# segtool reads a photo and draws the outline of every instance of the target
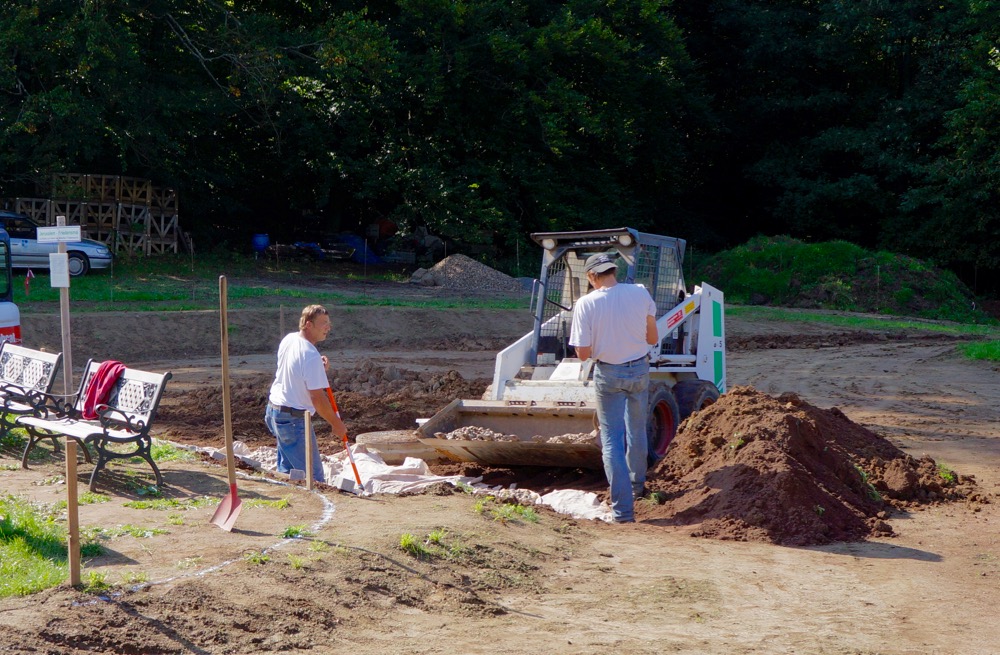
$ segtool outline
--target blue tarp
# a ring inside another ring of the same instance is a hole
[[[365,240],[361,237],[350,233],[337,234],[338,241],[356,249],[351,259],[357,263],[378,264],[382,262],[381,258],[372,251],[371,246],[366,244]]]

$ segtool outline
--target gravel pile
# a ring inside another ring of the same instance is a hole
[[[435,433],[435,437],[443,439],[467,441],[478,441],[511,442],[522,441],[516,435],[504,434],[485,428],[477,426],[465,426],[447,433],[440,432]],[[599,444],[598,430],[588,433],[573,433],[548,437],[537,435],[531,437],[530,441],[536,443],[565,444],[585,444],[590,443]]]
[[[424,286],[438,286],[451,289],[493,291],[512,292],[524,292],[520,282],[514,278],[461,254],[455,254],[447,257],[428,269],[417,269],[410,278],[410,282]]]

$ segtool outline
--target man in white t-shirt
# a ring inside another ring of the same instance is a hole
[[[320,305],[310,305],[303,309],[299,322],[299,331],[286,335],[279,345],[277,367],[274,381],[271,386],[264,421],[277,441],[277,471],[287,473],[294,469],[305,471],[305,413],[318,414],[330,424],[335,438],[342,439],[347,429],[334,410],[326,393],[329,384],[326,372],[329,365],[328,358],[318,351],[316,344],[326,339],[331,327],[331,321],[326,309]],[[309,441],[312,445],[313,480],[325,483],[325,477],[314,432]]]
[[[594,378],[604,467],[610,488],[612,510],[615,522],[623,523],[634,522],[634,500],[644,492],[648,445],[646,426],[649,380],[649,350],[658,340],[655,304],[648,291],[640,285],[619,283],[616,278],[617,266],[614,254],[602,253],[588,258],[585,263],[585,273],[594,290],[578,300],[574,308],[570,342],[581,360],[595,359]]]

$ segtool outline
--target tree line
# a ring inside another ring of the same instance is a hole
[[[697,250],[712,251],[739,243],[756,234],[785,234],[808,240],[840,239],[920,257],[953,269],[980,291],[995,290],[1000,266],[1000,3],[978,0],[937,3],[903,0],[250,0],[0,0],[0,197],[34,196],[53,172],[135,175],[179,190],[183,225],[205,244],[245,238],[253,231],[286,232],[312,214],[326,230],[358,230],[385,218],[408,230],[420,225],[445,238],[494,246],[503,265],[533,231],[628,226],[687,239]]]

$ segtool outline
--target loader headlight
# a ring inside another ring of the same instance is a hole
[[[623,234],[619,235],[617,239],[619,244],[626,247],[631,245],[633,242],[632,236],[629,234]]]
[[[556,245],[555,239],[549,238],[544,238],[541,242],[542,247],[547,250],[552,250]]]

